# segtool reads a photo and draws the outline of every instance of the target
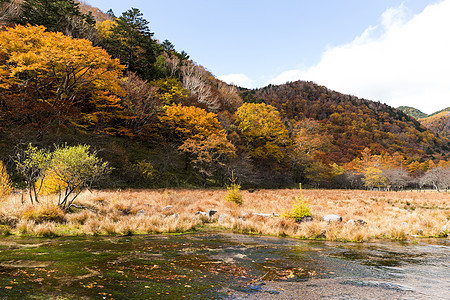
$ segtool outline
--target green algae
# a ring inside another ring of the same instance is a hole
[[[0,296],[7,299],[220,299],[229,299],[231,290],[249,294],[260,294],[264,297],[275,296],[281,291],[271,289],[264,291],[265,282],[301,282],[315,279],[338,278],[386,278],[386,269],[419,263],[425,259],[426,254],[402,250],[412,246],[404,243],[364,244],[344,244],[270,237],[240,235],[228,233],[214,233],[203,232],[183,235],[157,235],[98,237],[23,238],[13,237],[0,238]]]

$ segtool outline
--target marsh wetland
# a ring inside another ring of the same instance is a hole
[[[450,286],[448,275],[450,271],[450,243],[448,239],[409,241],[374,241],[366,243],[339,243],[327,241],[306,241],[297,239],[235,234],[227,232],[199,232],[179,235],[146,235],[106,237],[102,236],[45,238],[6,237],[0,238],[0,299],[223,299],[290,299],[294,298],[311,299],[325,298],[342,299],[447,299]]]

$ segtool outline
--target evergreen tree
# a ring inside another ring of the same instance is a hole
[[[17,18],[16,22],[23,25],[31,24],[32,25],[44,25],[49,31],[60,32],[73,37],[84,37],[85,28],[95,24],[95,21],[91,13],[85,14],[82,13],[79,8],[79,3],[73,0],[26,0],[22,2],[20,15]]]
[[[105,47],[111,55],[119,59],[126,67],[128,71],[132,71],[136,73],[142,78],[147,80],[151,80],[157,78],[157,73],[154,68],[154,64],[156,60],[156,52],[158,52],[158,45],[152,38],[153,34],[148,27],[149,22],[143,18],[143,14],[137,8],[133,8],[123,13],[120,17],[116,19],[116,25],[111,29],[112,33],[107,40]]]

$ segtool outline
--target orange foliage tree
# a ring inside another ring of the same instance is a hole
[[[165,137],[169,140],[180,145],[178,149],[186,154],[195,169],[202,175],[203,185],[206,186],[206,179],[225,166],[226,159],[235,156],[235,147],[227,139],[225,131],[221,126],[216,114],[207,112],[206,110],[192,106],[183,106],[179,104],[166,107],[165,113],[159,117]]]
[[[34,118],[30,123],[36,122],[36,118],[42,122],[51,120],[59,126],[68,121],[83,128],[96,127],[101,124],[107,124],[121,108],[119,95],[123,93],[119,80],[124,68],[117,60],[111,58],[105,50],[93,46],[91,42],[83,39],[73,39],[60,33],[47,32],[43,26],[18,26],[0,32],[0,83],[1,97],[7,108],[16,107],[28,108]],[[43,121],[44,116],[48,118]]]

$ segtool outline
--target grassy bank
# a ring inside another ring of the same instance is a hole
[[[52,197],[42,197],[40,205],[22,204],[20,194],[15,194],[0,202],[0,234],[34,235],[39,236],[76,235],[98,235],[184,232],[201,228],[225,229],[240,232],[314,239],[321,238],[329,240],[362,241],[381,238],[394,239],[446,236],[441,230],[444,225],[450,226],[450,194],[429,192],[386,192],[335,190],[303,190],[303,196],[310,204],[313,222],[297,223],[293,220],[281,216],[290,210],[295,196],[299,196],[299,190],[272,190],[242,191],[243,205],[224,201],[226,190],[138,190],[116,191],[84,191],[77,200],[77,204],[86,208],[77,208],[65,213],[54,206]],[[329,223],[322,221],[322,217],[328,214],[336,214],[341,216],[344,221]],[[207,212],[211,209],[218,212],[211,217],[197,212]],[[364,225],[348,222],[352,219],[365,221]],[[263,216],[250,213],[276,214],[274,216]]]

